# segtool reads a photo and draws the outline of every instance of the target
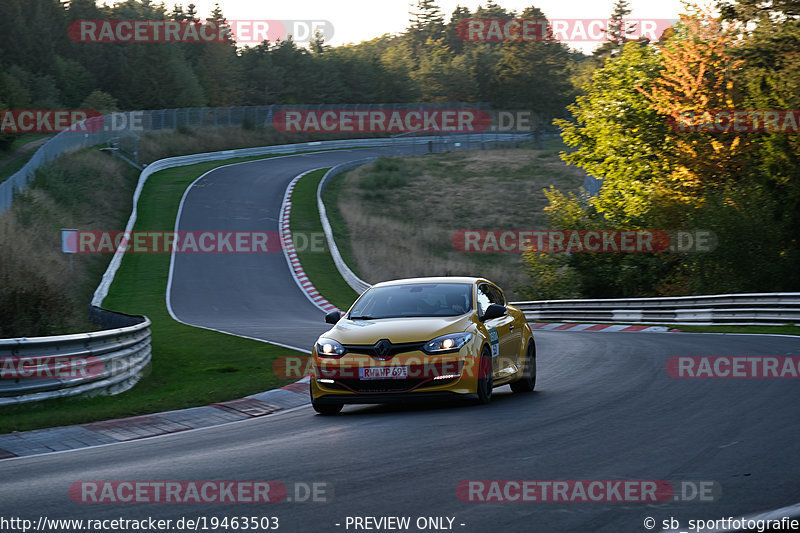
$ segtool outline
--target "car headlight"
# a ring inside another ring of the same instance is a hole
[[[323,357],[337,358],[344,355],[345,351],[344,347],[336,340],[320,337],[316,344],[316,348],[318,356]]]
[[[430,354],[437,354],[453,352],[457,351],[472,339],[473,334],[468,332],[463,332],[459,333],[456,333],[444,335],[436,338],[426,343],[423,347],[423,352]]]

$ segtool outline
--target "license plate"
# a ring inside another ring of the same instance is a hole
[[[359,375],[361,379],[406,379],[408,376],[408,367],[368,367],[359,369]]]

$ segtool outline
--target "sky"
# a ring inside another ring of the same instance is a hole
[[[196,4],[200,17],[208,16],[216,3],[220,4],[224,14],[230,20],[322,20],[330,22],[334,29],[333,38],[327,40],[328,44],[337,45],[362,42],[387,33],[400,33],[408,27],[409,10],[417,0],[298,0],[281,2],[260,0],[163,0],[170,10],[175,3],[181,3],[184,7],[190,3]],[[527,7],[534,5],[543,11],[548,19],[559,18],[582,19],[609,18],[615,0],[496,0],[496,3],[509,10],[520,12]],[[677,19],[682,9],[682,0],[630,0],[631,19]],[[485,5],[485,0],[438,0],[438,4],[447,20],[457,5],[468,7],[472,12],[481,4]],[[594,42],[569,43],[574,47],[588,53],[599,44]]]

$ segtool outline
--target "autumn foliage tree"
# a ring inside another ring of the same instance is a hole
[[[652,44],[629,42],[598,69],[570,109],[573,118],[557,122],[570,151],[562,154],[563,159],[604,180],[598,195],[591,197],[566,194],[553,189],[547,191],[551,226],[562,229],[649,229],[711,232],[716,237],[714,249],[703,253],[607,254],[576,253],[550,257],[534,251],[526,253],[525,262],[532,279],[530,298],[573,297],[577,289],[583,297],[616,297],[800,290],[800,136],[797,131],[746,131],[755,123],[746,123],[742,131],[717,121],[716,111],[751,110],[792,110],[800,108],[800,19],[787,0],[742,0],[740,5],[722,7],[730,21],[706,8],[692,8],[662,42]]]
[[[663,154],[672,169],[665,175],[656,177],[654,185],[657,193],[666,201],[697,205],[709,190],[729,187],[743,174],[749,138],[734,131],[729,123],[727,132],[720,131],[722,125],[714,124],[718,111],[732,112],[740,104],[742,96],[735,88],[735,77],[744,62],[734,57],[734,51],[738,44],[733,28],[729,28],[706,9],[700,8],[692,15],[682,15],[677,35],[658,48],[663,67],[659,77],[647,88],[637,88],[651,103],[653,109],[668,119],[672,129],[672,151]]]

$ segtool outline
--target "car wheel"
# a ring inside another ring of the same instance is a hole
[[[317,413],[324,416],[332,416],[337,414],[343,409],[343,404],[321,404],[312,401],[312,406]]]
[[[524,369],[522,378],[521,379],[510,384],[512,391],[516,393],[533,391],[535,387],[536,377],[536,361],[535,346],[532,339],[528,344]]]
[[[332,416],[337,414],[343,409],[343,404],[323,404],[314,401],[313,395],[309,388],[309,392],[311,397],[311,403],[314,410],[319,414],[325,416]]]
[[[482,351],[479,366],[479,376],[477,386],[478,404],[488,404],[491,400],[493,389],[493,375],[491,349],[486,345]]]

